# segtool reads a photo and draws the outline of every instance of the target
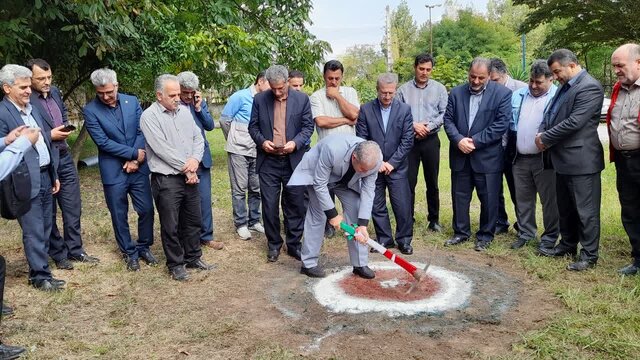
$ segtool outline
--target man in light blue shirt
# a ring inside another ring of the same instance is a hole
[[[553,246],[558,239],[559,231],[559,220],[556,199],[556,190],[555,173],[553,169],[544,169],[542,153],[535,144],[535,137],[543,120],[544,112],[557,90],[557,86],[553,84],[553,76],[545,60],[538,60],[532,64],[529,86],[515,91],[512,96],[512,105],[513,119],[511,125],[511,130],[515,136],[515,146],[516,152],[507,159],[513,163],[512,168],[516,190],[516,212],[519,226],[517,238],[510,248],[517,249],[523,247],[526,243],[536,238],[537,229],[536,222],[536,199],[538,194],[541,200],[543,213],[544,231],[541,237],[540,246],[549,248]]]
[[[251,230],[264,234],[264,228],[260,222],[260,206],[261,200],[259,180],[256,170],[256,158],[257,154],[256,145],[248,131],[248,126],[255,94],[270,89],[269,84],[265,77],[265,71],[258,73],[254,84],[231,95],[222,112],[220,122],[228,124],[228,132],[227,141],[224,147],[228,154],[228,169],[231,188],[233,216],[237,234],[242,240],[248,240],[252,237]]]

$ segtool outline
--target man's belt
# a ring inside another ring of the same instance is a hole
[[[616,150],[616,152],[620,155],[625,158],[633,158],[639,156],[640,156],[640,149],[636,149],[634,150]]]
[[[540,158],[542,155],[542,153],[530,154],[525,154],[517,153],[517,157],[520,158]]]
[[[49,171],[50,167],[49,163],[48,165],[40,166],[40,173]]]

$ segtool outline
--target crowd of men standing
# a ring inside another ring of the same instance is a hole
[[[341,85],[344,68],[336,59],[326,63],[323,70],[325,86],[308,96],[301,91],[305,75],[277,64],[258,74],[254,84],[231,95],[219,121],[225,134],[234,221],[238,237],[248,241],[254,232],[266,234],[268,262],[277,262],[281,251],[301,262],[301,273],[311,277],[326,276],[318,261],[324,237],[332,237],[342,221],[357,226],[356,241],[347,241],[354,274],[371,280],[376,275],[368,266],[368,222],[372,218],[377,242],[388,248],[397,247],[402,254],[411,256],[417,182],[420,166],[425,180],[428,230],[441,233],[439,179],[441,127],[449,139],[453,234],[444,246],[452,246],[471,240],[470,204],[474,188],[481,204],[479,227],[475,235],[475,251],[487,250],[496,234],[507,232],[510,224],[506,214],[502,187],[504,174],[516,212],[514,250],[538,239],[535,199],[541,198],[544,229],[539,237],[538,254],[545,256],[578,256],[566,268],[578,272],[595,266],[599,258],[601,182],[600,173],[604,167],[603,149],[597,131],[604,93],[601,84],[587,73],[570,50],[561,49],[532,64],[528,84],[512,79],[501,59],[476,58],[470,64],[467,82],[448,91],[430,76],[436,63],[428,53],[415,56],[413,79],[399,86],[397,74],[383,73],[377,77],[377,98],[362,105],[354,88]],[[156,101],[143,111],[137,98],[119,91],[116,72],[98,68],[90,77],[97,96],[82,108],[86,127],[98,148],[101,179],[117,245],[129,271],[140,271],[139,259],[153,266],[159,263],[150,249],[154,241],[154,204],[159,216],[162,245],[171,278],[181,281],[189,279],[188,269],[210,270],[215,267],[201,260],[203,246],[221,250],[224,245],[215,240],[211,198],[211,152],[204,132],[214,130],[214,121],[200,92],[198,77],[190,72],[160,75],[155,82]],[[27,165],[32,190],[28,208],[18,215],[32,287],[46,291],[61,291],[66,283],[51,276],[49,257],[58,269],[72,270],[74,261],[98,263],[82,246],[80,182],[66,140],[73,129],[59,90],[52,85],[52,70],[44,59],[32,59],[24,66],[9,64],[0,70],[4,98],[0,103],[0,174],[7,177],[21,160]],[[631,242],[633,262],[618,272],[633,276],[640,268],[640,45],[626,43],[612,54],[611,62],[617,77],[607,118],[611,161],[615,162],[623,225]],[[138,217],[138,240],[132,239],[128,224],[129,198]],[[17,352],[21,349],[0,344],[0,357]],[[396,224],[394,233],[388,213],[387,191]],[[4,261],[0,256],[0,300],[4,281]],[[62,213],[62,235],[56,223],[58,206]],[[341,199],[342,215],[337,210],[335,198]],[[318,143],[310,146],[315,129]],[[282,207],[284,233],[279,222]],[[3,305],[3,314],[13,311]]]

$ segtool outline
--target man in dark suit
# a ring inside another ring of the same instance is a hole
[[[264,73],[272,89],[255,95],[248,130],[258,149],[256,169],[259,176],[261,194],[263,221],[268,242],[268,250],[267,261],[272,262],[277,261],[283,241],[280,231],[279,208],[281,191],[288,256],[289,255],[300,261],[301,241],[306,210],[304,200],[306,188],[302,186],[286,186],[292,174],[308,147],[308,142],[314,130],[314,126],[308,95],[298,91],[289,91],[287,69],[281,65],[273,65]]]
[[[83,113],[87,130],[98,147],[99,155],[99,165],[106,203],[110,212],[116,240],[119,248],[126,262],[127,269],[131,271],[140,271],[139,258],[151,265],[157,265],[157,261],[150,251],[150,247],[153,243],[154,210],[149,179],[150,170],[146,161],[145,140],[140,128],[141,107],[136,97],[119,93],[116,72],[107,68],[94,71],[91,75],[91,80],[96,90],[96,98],[85,105]],[[128,217],[129,202],[127,196],[131,197],[134,209],[138,215],[138,241],[134,243],[129,232]]]
[[[556,79],[562,84],[548,108],[540,127],[540,133],[536,135],[536,144],[540,150],[545,150],[547,165],[554,168],[556,175],[556,188],[561,240],[554,248],[539,247],[539,254],[546,256],[576,255],[578,242],[582,245],[579,261],[567,265],[567,270],[580,271],[593,267],[597,264],[600,233],[601,173],[604,167],[603,149],[597,131],[604,94],[601,84],[580,67],[576,55],[566,49],[560,49],[552,53],[547,62]]]
[[[506,131],[512,116],[511,103],[511,91],[498,83],[489,81],[490,59],[475,58],[470,65],[468,76],[468,82],[451,90],[444,118],[445,130],[450,141],[449,157],[452,175],[453,229],[455,235],[444,244],[454,245],[467,241],[470,236],[470,223],[469,208],[473,190],[475,187],[481,204],[480,225],[476,235],[475,251],[484,251],[493,239],[496,225],[498,197],[502,176],[504,150],[502,144],[502,138]]]
[[[82,208],[79,177],[66,141],[72,130],[66,127],[69,123],[65,106],[59,89],[51,85],[52,79],[52,71],[48,63],[42,59],[32,59],[27,62],[27,66],[32,72],[32,85],[31,104],[39,110],[45,120],[43,131],[47,131],[50,135],[52,142],[52,147],[59,152],[58,176],[61,186],[60,191],[53,197],[52,229],[50,240],[49,256],[53,259],[58,269],[73,270],[73,265],[70,260],[91,263],[99,263],[99,258],[88,255],[83,248],[83,244],[81,232],[81,208]],[[63,237],[57,227],[56,216],[58,204],[61,208],[63,223]]]
[[[372,216],[378,242],[389,249],[395,246],[386,202],[386,191],[388,187],[392,207],[396,222],[396,240],[400,252],[408,255],[414,253],[411,244],[413,232],[413,221],[410,203],[411,199],[408,177],[408,155],[413,145],[413,120],[410,106],[394,98],[396,92],[398,79],[396,74],[386,73],[379,76],[377,82],[377,91],[378,97],[362,106],[360,110],[356,126],[356,135],[366,140],[373,140],[380,146],[383,156],[383,162],[380,168],[376,183],[375,195],[372,212]]]
[[[216,250],[221,250],[225,245],[220,241],[214,241],[214,226],[212,209],[211,188],[211,175],[212,159],[209,144],[206,138],[205,130],[210,132],[215,127],[213,119],[209,112],[207,104],[199,90],[199,79],[193,72],[185,71],[177,75],[180,85],[181,90],[180,97],[183,104],[189,108],[196,125],[200,128],[204,141],[204,153],[197,172],[199,180],[198,186],[200,194],[202,221],[202,227],[200,237],[201,246],[209,247]]]
[[[63,289],[65,281],[53,278],[48,263],[49,237],[51,232],[52,218],[53,195],[59,191],[60,184],[57,178],[57,151],[53,151],[50,138],[48,132],[42,130],[36,144],[24,154],[24,160],[27,165],[31,182],[31,206],[29,211],[17,218],[23,232],[23,242],[25,254],[29,265],[29,282],[33,287],[45,291],[58,291]],[[32,73],[27,67],[11,64],[7,64],[0,71],[0,83],[5,95],[0,105],[0,137],[4,137],[12,130],[23,125],[42,129],[45,121],[42,115],[30,103]]]

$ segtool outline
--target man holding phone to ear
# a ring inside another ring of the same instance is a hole
[[[74,268],[72,261],[91,263],[98,263],[100,259],[88,255],[83,248],[83,242],[81,234],[81,199],[79,177],[66,139],[76,127],[69,123],[65,106],[59,89],[52,85],[52,71],[50,66],[44,59],[30,59],[26,65],[33,73],[31,80],[31,104],[36,107],[45,120],[42,130],[49,133],[52,141],[52,150],[57,150],[59,154],[59,161],[57,172],[61,185],[61,189],[54,197],[52,230],[50,236],[49,256],[53,259],[58,269],[70,270]],[[62,211],[63,225],[63,234],[61,234],[57,226],[56,215],[58,205]]]

